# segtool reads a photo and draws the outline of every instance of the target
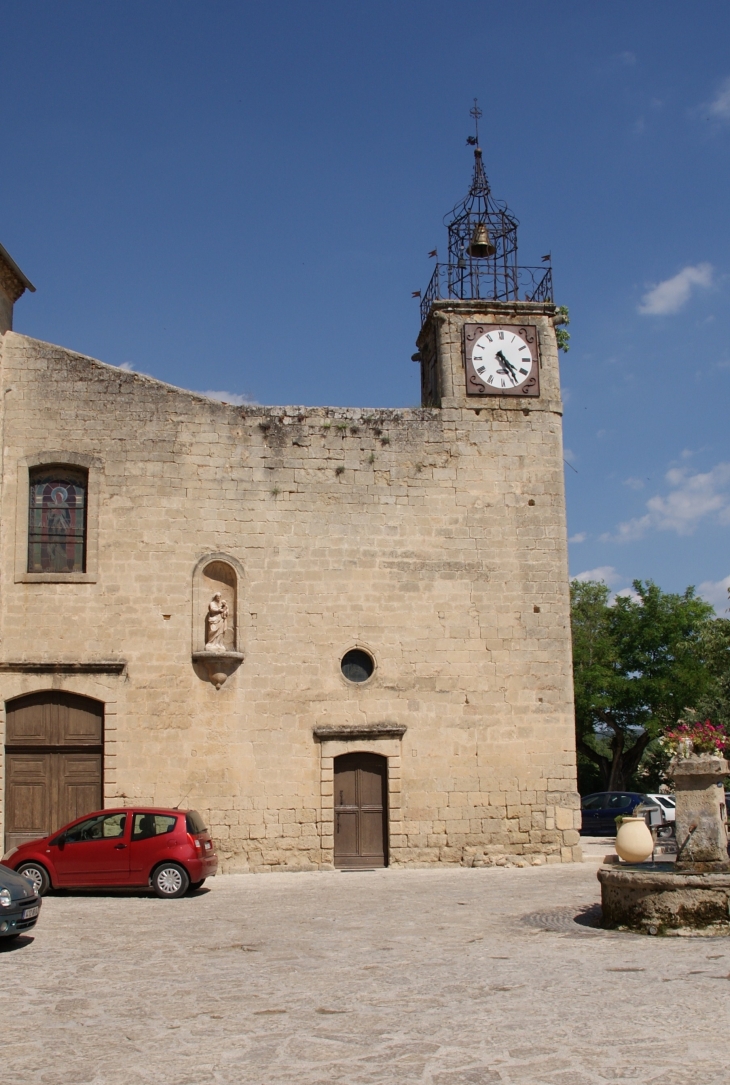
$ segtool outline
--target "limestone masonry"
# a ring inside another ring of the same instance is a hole
[[[386,862],[393,865],[568,862],[579,858],[579,801],[576,790],[560,393],[553,304],[435,301],[420,338],[426,409],[380,410],[226,405],[12,332],[0,336],[2,423],[0,698],[8,714],[15,698],[48,690],[72,693],[103,704],[103,805],[148,804],[200,809],[218,843],[225,871],[330,868],[335,857],[336,820],[348,801],[333,791],[338,756],[365,752],[387,759],[384,817]],[[29,571],[28,486],[43,465],[64,465],[89,474],[84,569]],[[535,325],[540,339],[540,396],[468,399],[463,390],[462,326],[474,320]],[[16,804],[13,840],[39,833],[41,791],[18,777],[5,799]],[[206,648],[206,613],[216,591],[229,607],[224,651]],[[343,675],[341,659],[352,648],[369,654],[375,670],[364,682]],[[18,772],[32,760],[14,737]]]

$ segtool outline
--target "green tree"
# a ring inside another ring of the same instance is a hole
[[[726,619],[718,619],[705,624],[701,633],[701,651],[710,672],[714,679],[705,693],[699,697],[694,706],[693,712],[687,714],[687,720],[699,720],[710,719],[714,723],[722,723],[730,734],[730,621]]]
[[[704,712],[717,723],[730,714],[730,621],[716,618],[711,605],[696,597],[691,586],[681,595],[662,592],[656,584],[636,580],[633,585],[636,598],[620,596],[610,602],[608,586],[599,582],[571,582],[573,651],[576,712],[576,734],[581,783],[589,789],[622,790],[636,785],[640,766],[650,746],[654,749],[657,772],[662,766],[655,739],[668,727],[696,712]]]

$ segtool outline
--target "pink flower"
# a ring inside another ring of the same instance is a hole
[[[724,726],[720,724],[713,724],[709,719],[702,722],[690,723],[682,722],[673,729],[665,733],[665,738],[670,747],[676,749],[681,741],[690,741],[695,752],[702,753],[723,752],[728,744],[728,736]]]

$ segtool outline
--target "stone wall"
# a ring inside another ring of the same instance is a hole
[[[50,686],[100,698],[106,705],[105,802],[195,806],[208,818],[228,870],[300,869],[332,864],[331,754],[313,733],[320,726],[406,726],[402,738],[387,738],[391,789],[390,858],[396,864],[570,861],[579,856],[560,414],[556,410],[446,409],[373,410],[229,406],[10,332],[0,338],[3,402],[1,662],[127,661],[123,675],[0,672],[0,701]],[[28,465],[69,459],[89,465],[92,569],[73,582],[23,576]],[[239,643],[244,659],[218,691],[191,657],[201,615],[193,612],[194,571],[206,554],[229,555],[242,571],[238,587]],[[338,664],[345,650],[365,647],[377,661],[375,675],[360,687],[344,680]],[[374,749],[385,739],[349,739],[346,749]]]

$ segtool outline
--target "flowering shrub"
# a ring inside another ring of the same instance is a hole
[[[729,737],[723,724],[712,724],[709,719],[702,722],[680,723],[671,730],[666,731],[661,740],[661,744],[671,755],[689,756],[692,752],[703,753],[722,754],[729,741]]]

